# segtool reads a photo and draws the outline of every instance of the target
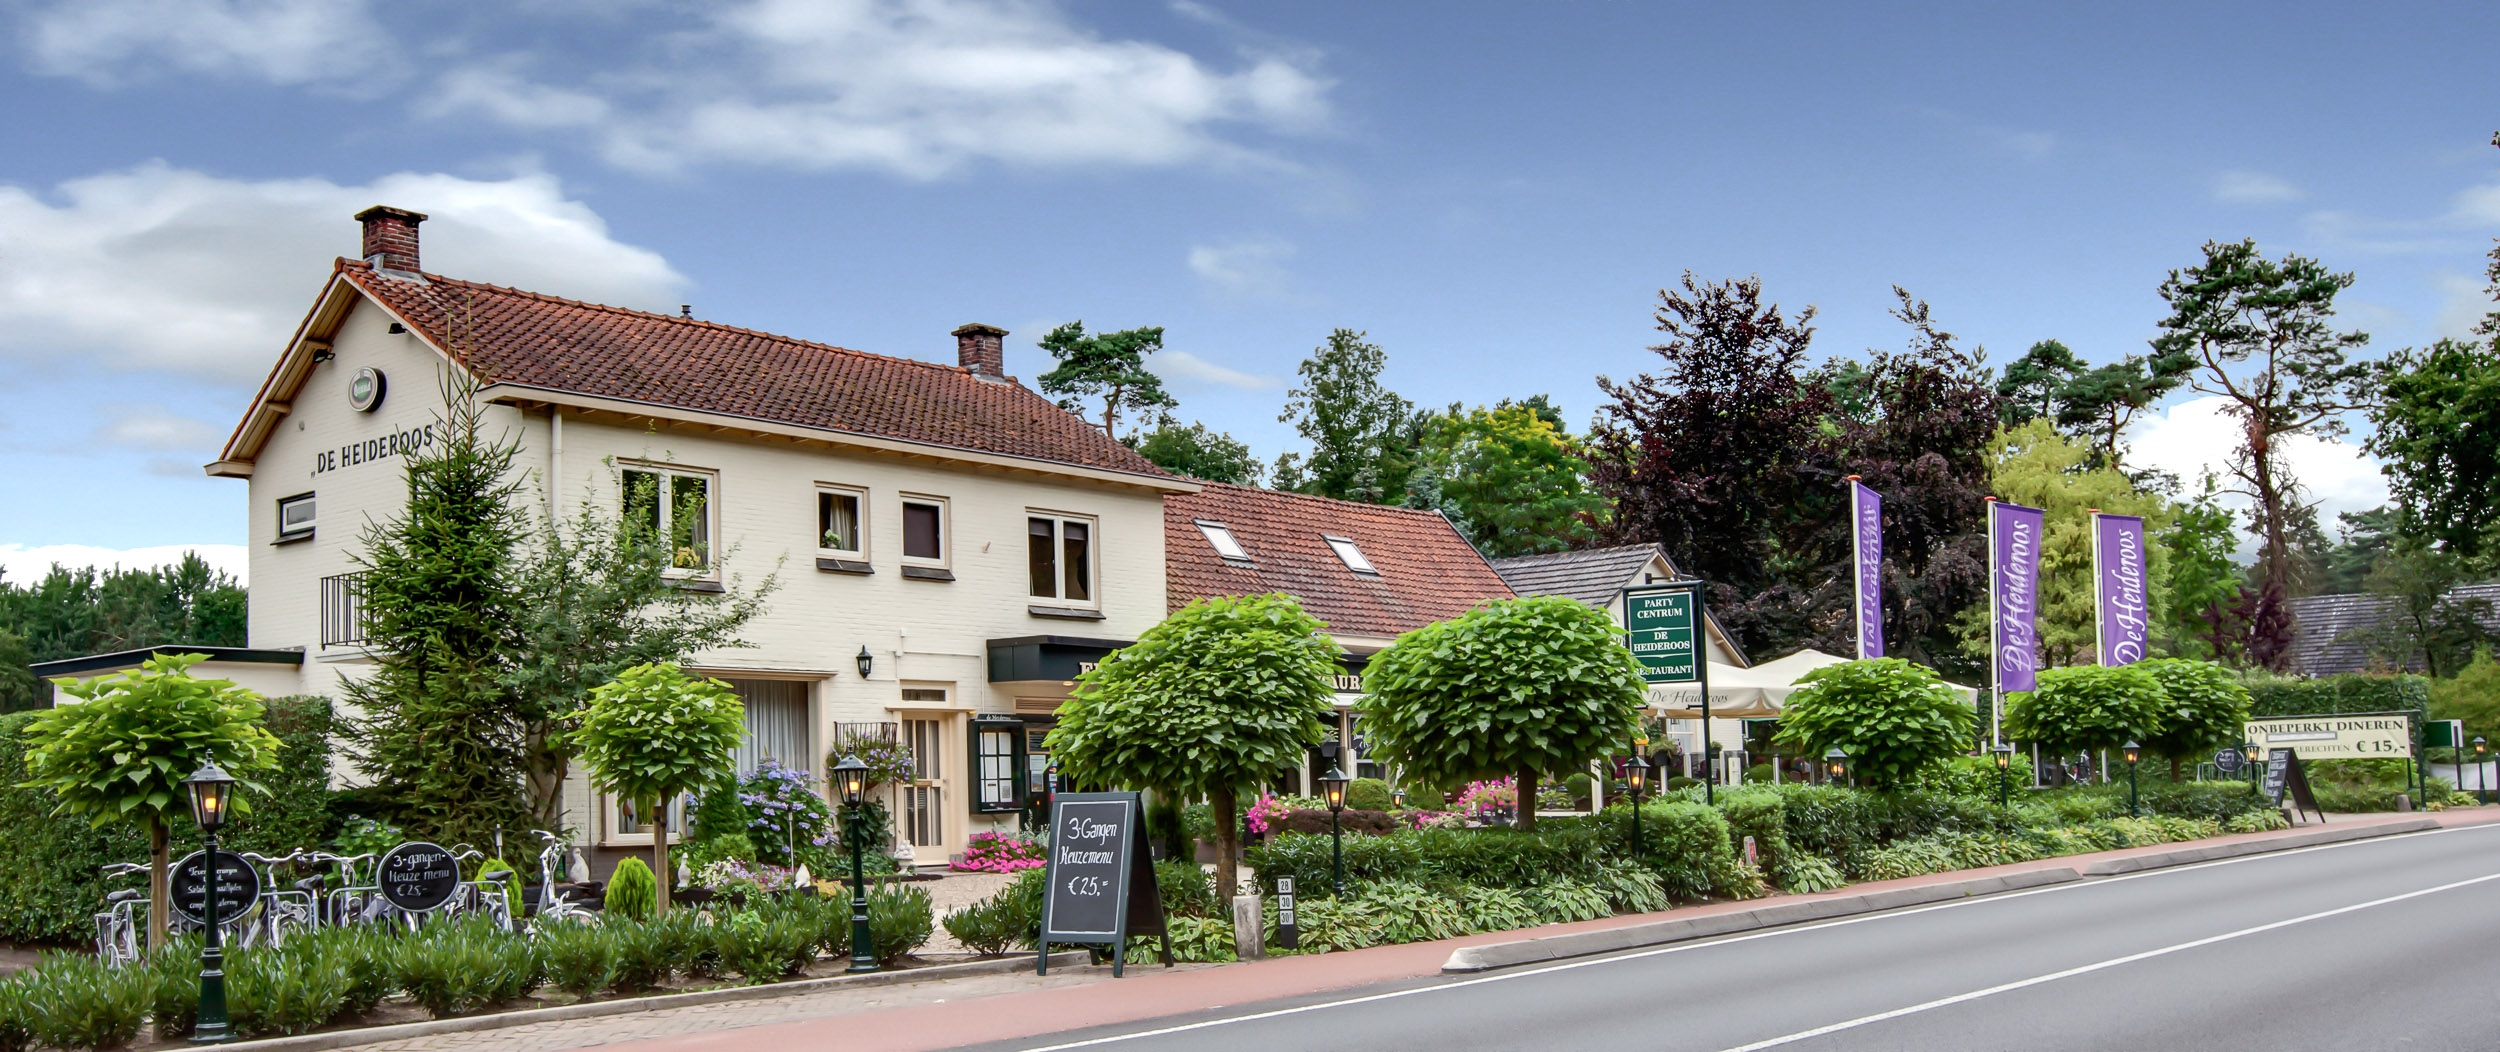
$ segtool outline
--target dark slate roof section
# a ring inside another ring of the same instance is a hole
[[[299,649],[274,650],[173,644],[164,644],[116,652],[89,655],[33,664],[29,667],[38,678],[82,676],[89,673],[137,667],[150,658],[168,655],[201,654],[213,662],[285,664],[302,665],[305,653]]]
[[[873,354],[694,319],[582,302],[428,274],[422,282],[378,275],[366,263],[340,260],[341,275],[417,328],[486,384],[509,384],[1162,478],[1169,475],[1133,450],[1019,383],[981,377],[962,367]]]
[[[2377,624],[2394,600],[2371,593],[2349,593],[2308,597],[2289,601],[2297,630],[2292,652],[2293,666],[2304,675],[2313,677],[2374,670],[2380,665],[2357,637]],[[2491,613],[2484,618],[2485,629],[2500,634],[2500,583],[2463,586],[2450,593],[2451,601],[2481,599],[2491,603]],[[2423,671],[2418,659],[2406,671]]]
[[[1612,603],[1618,591],[1632,581],[1633,575],[1660,553],[1656,545],[1636,545],[1611,548],[1490,559],[1489,563],[1519,595],[1563,595],[1602,609]]]
[[[1513,592],[1451,524],[1435,512],[1383,506],[1211,482],[1199,493],[1165,495],[1167,604],[1174,611],[1201,597],[1287,593],[1339,635],[1389,637],[1464,613],[1484,600],[1513,597]],[[1197,526],[1198,521],[1223,524],[1250,557],[1247,561],[1222,559]],[[1326,541],[1331,536],[1352,539],[1377,574],[1351,571]]]

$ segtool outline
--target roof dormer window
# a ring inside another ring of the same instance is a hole
[[[1248,562],[1252,559],[1224,524],[1195,519],[1194,523],[1217,553],[1224,559]]]
[[[1378,571],[1366,558],[1354,541],[1348,538],[1324,535],[1324,539],[1350,570],[1358,574],[1378,576]]]

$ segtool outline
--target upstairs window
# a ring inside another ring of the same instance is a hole
[[[903,555],[906,560],[942,565],[945,561],[946,503],[942,498],[908,497],[903,501]]]
[[[317,510],[315,495],[310,493],[279,499],[277,507],[277,539],[281,541],[299,540],[313,536],[316,524]]]
[[[1028,520],[1029,593],[1032,597],[1074,603],[1093,603],[1091,545],[1092,520],[1052,515],[1031,515]]]
[[[1246,551],[1223,524],[1200,520],[1194,523],[1220,557],[1228,560],[1251,561]]]
[[[675,468],[629,467],[622,470],[623,493],[622,510],[624,521],[652,541],[666,546],[671,573],[695,576],[710,569],[709,558],[713,535],[712,474]]]
[[[1377,576],[1378,572],[1351,539],[1341,537],[1324,535],[1324,539],[1345,565],[1355,573],[1366,575]]]
[[[857,559],[864,558],[863,494],[856,490],[822,486],[817,492],[817,507],[819,550],[821,554]]]

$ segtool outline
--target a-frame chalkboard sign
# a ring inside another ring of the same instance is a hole
[[[1037,974],[1046,974],[1051,943],[1109,945],[1115,977],[1122,976],[1128,940],[1152,935],[1161,938],[1161,961],[1167,968],[1173,964],[1165,916],[1151,862],[1138,858],[1145,842],[1141,834],[1142,798],[1137,792],[1061,793],[1053,798]]]
[[[2263,789],[2271,802],[2280,808],[2287,793],[2292,798],[2294,813],[2305,823],[2305,814],[2316,814],[2323,823],[2323,813],[2316,801],[2302,765],[2293,748],[2272,749],[2263,776]]]

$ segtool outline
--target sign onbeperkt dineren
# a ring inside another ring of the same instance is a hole
[[[2245,726],[2245,740],[2257,745],[2257,756],[2269,756],[2274,749],[2297,748],[2301,760],[2344,759],[2405,759],[2414,756],[2414,736],[2410,713],[2384,712],[2304,716],[2249,720]]]

